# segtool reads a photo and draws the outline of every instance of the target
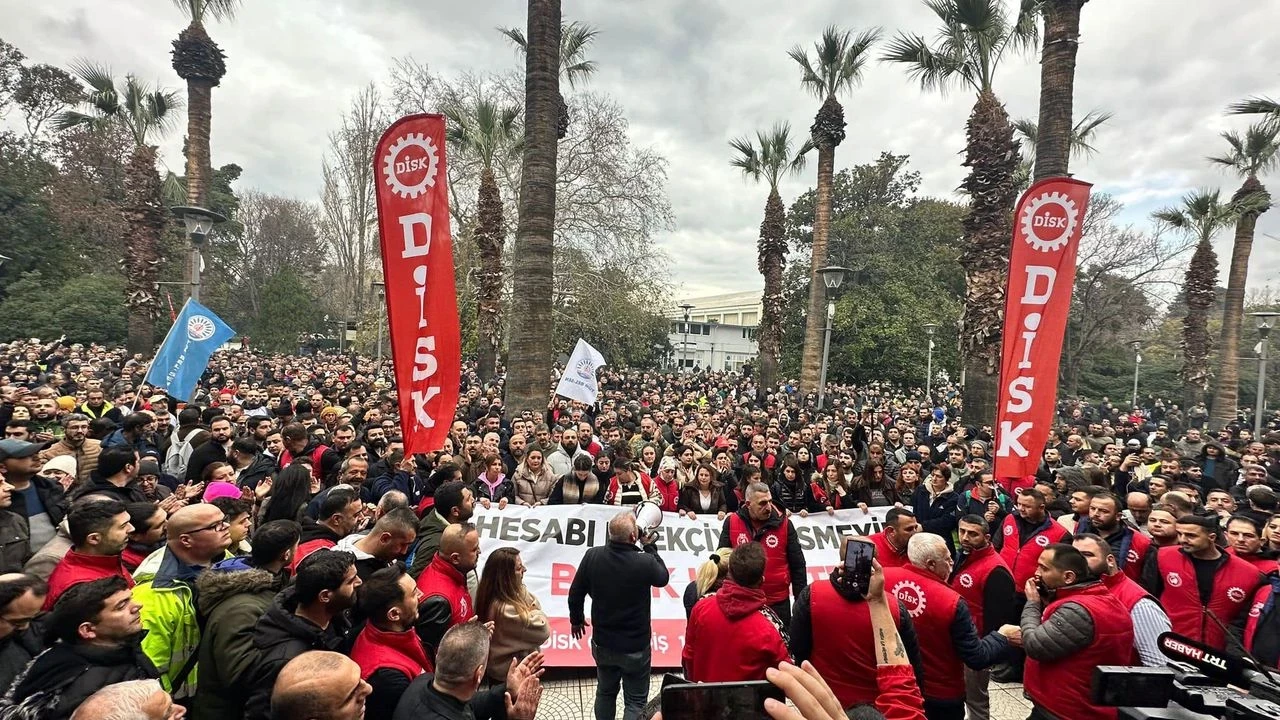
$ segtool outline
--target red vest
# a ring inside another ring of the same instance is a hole
[[[1259,554],[1244,556],[1239,555],[1234,548],[1229,547],[1224,551],[1228,554],[1245,561],[1254,566],[1257,570],[1265,575],[1275,575],[1280,573],[1280,562],[1275,558],[1266,559]]]
[[[1130,657],[1133,651],[1134,635],[1132,620],[1128,612],[1103,584],[1095,583],[1080,589],[1064,588],[1059,590],[1055,600],[1046,607],[1042,616],[1043,623],[1066,602],[1074,602],[1087,610],[1094,623],[1093,640],[1089,646],[1060,660],[1041,662],[1027,656],[1024,675],[1024,688],[1034,703],[1061,720],[1092,720],[1117,717],[1116,708],[1099,706],[1090,702],[1091,679],[1095,666],[1116,664],[1120,658]]]
[[[919,645],[924,666],[922,694],[926,699],[943,701],[963,700],[965,696],[964,667],[951,640],[951,628],[961,596],[931,573],[911,565],[901,567],[884,569],[886,591],[903,603],[912,619],[918,637],[924,639]]]
[[[1021,540],[1014,513],[1006,516],[1002,524],[1003,543],[1000,554],[1012,573],[1015,593],[1022,595],[1026,582],[1035,575],[1040,554],[1047,545],[1061,542],[1068,534],[1067,530],[1059,523],[1047,516],[1041,529],[1023,544]]]
[[[333,548],[337,545],[332,539],[326,538],[317,538],[300,544],[289,567],[292,573],[296,575],[297,568],[301,561],[311,554],[321,549]]]
[[[1252,600],[1244,633],[1244,645],[1249,652],[1253,652],[1253,643],[1264,608],[1271,595],[1273,589],[1270,583],[1266,583],[1257,591]]]
[[[750,527],[738,512],[729,516],[729,529],[731,546],[736,547],[752,541],[760,541],[765,551],[766,563],[763,587],[767,602],[771,605],[790,600],[790,572],[787,554],[787,549],[789,521],[783,518],[779,526],[773,529],[757,531]]]
[[[1142,533],[1131,528],[1127,528],[1130,537],[1128,550],[1123,558],[1117,556],[1117,561],[1124,574],[1136,583],[1141,581],[1141,575],[1151,548],[1151,539]]]
[[[874,704],[879,692],[876,680],[877,667],[869,609],[865,601],[852,602],[840,596],[828,579],[810,585],[810,612],[813,631],[811,662],[827,682],[843,708],[866,703]],[[899,611],[892,605],[890,609],[896,625],[900,620]]]
[[[422,601],[434,596],[444,597],[449,603],[453,614],[450,627],[468,622],[476,614],[469,594],[464,576],[445,559],[444,555],[437,553],[418,578],[417,585],[422,594]]]
[[[883,568],[902,567],[910,564],[905,549],[900,552],[888,541],[886,533],[882,532],[869,536],[869,540],[876,546],[876,558]]]
[[[353,646],[349,656],[360,666],[361,678],[367,680],[372,673],[380,669],[391,669],[401,672],[410,680],[425,672],[433,672],[433,667],[424,650],[421,641],[413,629],[402,632],[384,631],[377,628],[371,622],[366,624]]]
[[[956,570],[950,582],[950,587],[966,600],[979,635],[984,635],[987,631],[984,616],[984,596],[987,579],[994,570],[1001,569],[1004,573],[1009,573],[1008,567],[1001,556],[997,553],[992,545],[988,545],[968,555],[963,565]]]
[[[1157,600],[1140,585],[1132,580],[1124,573],[1118,573],[1114,575],[1104,575],[1100,581],[1132,617],[1132,611],[1140,600],[1149,599],[1158,604]],[[1130,660],[1130,665],[1141,665],[1141,658],[1135,645]]]
[[[1223,631],[1211,620],[1201,604],[1195,570],[1189,557],[1176,546],[1159,549],[1158,566],[1164,588],[1160,600],[1168,615],[1174,632],[1223,650],[1226,640]],[[1228,560],[1217,572],[1207,608],[1212,611],[1223,624],[1229,627],[1249,606],[1250,600],[1264,579],[1258,570],[1244,560],[1228,555]]]
[[[312,465],[311,473],[314,478],[323,480],[322,456],[330,447],[323,445],[318,445],[310,454]],[[293,458],[290,452],[285,448],[281,455],[279,467],[282,469],[287,468],[292,462]]]

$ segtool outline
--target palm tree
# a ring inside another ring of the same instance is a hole
[[[172,65],[178,76],[187,82],[188,123],[186,157],[187,203],[205,207],[211,172],[210,167],[211,89],[218,86],[226,72],[225,55],[205,31],[204,22],[209,17],[219,20],[231,18],[240,4],[240,0],[172,0],[176,6],[187,13],[190,23],[173,42]]]
[[[1235,419],[1238,406],[1238,354],[1243,316],[1244,297],[1250,256],[1257,219],[1271,206],[1271,198],[1258,176],[1275,168],[1280,158],[1280,123],[1261,123],[1250,126],[1243,136],[1234,131],[1221,134],[1229,146],[1229,152],[1222,156],[1208,158],[1211,162],[1233,171],[1245,179],[1230,202],[1237,217],[1225,301],[1216,387],[1211,408],[1210,424],[1213,429],[1223,426]]]
[[[818,151],[815,214],[812,237],[809,298],[801,366],[801,386],[805,392],[815,392],[818,388],[821,359],[823,320],[825,316],[825,289],[818,272],[826,265],[831,217],[835,149],[846,138],[844,110],[836,96],[860,84],[871,46],[880,39],[880,30],[876,28],[855,34],[830,25],[815,44],[813,58],[798,44],[787,53],[802,69],[802,86],[822,102],[810,129],[811,141]]]
[[[553,239],[555,219],[557,163],[557,136],[561,35],[561,0],[528,0],[528,25],[525,82],[524,148],[518,205],[518,224],[516,236],[513,293],[523,309],[520,320],[511,327],[505,388],[506,401],[512,412],[528,410],[540,413],[546,410],[553,355],[552,287],[553,283]]]
[[[72,64],[71,69],[89,88],[84,112],[75,110],[63,112],[54,119],[53,126],[57,131],[83,126],[100,127],[116,124],[124,127],[131,135],[134,145],[126,168],[123,213],[129,226],[129,237],[124,261],[126,305],[128,313],[128,352],[150,354],[154,349],[154,323],[159,314],[156,283],[161,235],[165,226],[167,213],[162,198],[162,183],[156,167],[157,147],[152,143],[174,126],[181,101],[176,92],[152,87],[131,75],[126,77],[123,87],[119,87],[108,69],[81,61]]]
[[[763,179],[769,188],[758,244],[758,268],[764,278],[763,308],[757,334],[760,362],[760,378],[757,389],[761,400],[776,385],[781,348],[783,309],[783,273],[787,248],[785,233],[785,209],[778,190],[779,183],[785,175],[798,173],[804,167],[806,154],[813,149],[812,141],[807,141],[793,154],[789,123],[777,123],[770,130],[757,132],[758,146],[747,137],[731,140],[730,145],[736,152],[729,165],[741,170],[745,176],[757,182]]]
[[[925,4],[938,16],[942,24],[936,44],[932,46],[921,36],[899,32],[882,59],[907,64],[909,74],[925,88],[945,92],[954,86],[966,86],[978,94],[967,124],[967,143],[964,165],[971,169],[961,186],[970,198],[970,211],[964,221],[965,245],[959,260],[967,275],[960,341],[965,364],[964,413],[967,420],[979,425],[994,421],[1001,350],[1006,279],[1012,230],[1012,211],[1019,189],[1014,179],[1019,157],[1009,116],[993,90],[995,74],[1006,52],[1031,49],[1037,37],[1036,16],[1038,0],[1022,0],[1018,17],[1009,18],[1002,0],[925,0]]]
[[[1037,162],[1037,148],[1040,137],[1039,124],[1035,121],[1026,118],[1017,120],[1013,124],[1016,135],[1020,136],[1022,151],[1015,178],[1020,189],[1025,190],[1032,182],[1034,167]],[[1092,110],[1077,122],[1071,129],[1069,141],[1071,159],[1092,155],[1097,152],[1092,143],[1098,128],[1113,117],[1113,113]]]
[[[450,122],[447,132],[448,141],[462,152],[474,155],[481,163],[477,208],[477,222],[474,235],[480,255],[479,283],[477,293],[478,374],[482,381],[488,381],[495,376],[500,343],[499,321],[501,310],[503,270],[502,258],[506,234],[501,195],[493,170],[494,159],[518,148],[516,132],[519,108],[500,108],[491,100],[481,99],[473,107],[448,107],[444,112]]]
[[[562,25],[559,55],[559,66],[560,80],[568,82],[571,88],[576,89],[580,81],[584,81],[597,71],[596,61],[586,59],[587,50],[598,34],[599,30],[587,24],[575,21]],[[570,121],[567,104],[562,94],[557,96],[557,139],[566,137]],[[517,28],[499,28],[499,32],[506,36],[522,53],[527,52],[527,41],[523,31]]]
[[[1201,190],[1183,197],[1181,205],[1152,213],[1156,221],[1189,234],[1196,238],[1198,243],[1185,273],[1183,290],[1187,311],[1183,321],[1182,347],[1184,358],[1181,372],[1183,384],[1183,401],[1188,408],[1202,401],[1209,385],[1210,374],[1208,360],[1213,345],[1207,329],[1208,314],[1214,303],[1218,278],[1218,260],[1212,245],[1213,238],[1235,220],[1230,204],[1221,202],[1219,190]]]
[[[1228,109],[1228,114],[1256,114],[1267,115],[1270,122],[1280,122],[1280,101],[1265,97],[1258,96],[1232,104]]]
[[[1049,177],[1068,175],[1069,160],[1075,155],[1073,141],[1078,126],[1072,126],[1076,57],[1079,43],[1081,9],[1086,0],[1043,0],[1040,9],[1044,18],[1044,39],[1041,60],[1041,88],[1039,111],[1039,126],[1044,130],[1037,136],[1033,179],[1037,181]]]

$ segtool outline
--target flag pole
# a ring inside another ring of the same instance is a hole
[[[143,384],[151,384],[158,389],[161,387],[149,382],[159,348],[163,348],[167,344],[177,325],[176,317],[160,344],[153,352],[152,360],[149,364],[143,379]],[[135,400],[131,409],[131,413],[135,412],[139,399],[138,394],[135,394]],[[184,304],[180,313],[179,317],[184,314],[191,299],[188,299]],[[168,387],[163,387],[164,391],[168,394]]]

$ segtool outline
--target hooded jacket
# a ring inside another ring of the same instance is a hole
[[[257,569],[239,570],[242,557],[219,564],[196,580],[199,610],[205,622],[198,667],[197,693],[191,716],[194,720],[238,720],[244,715],[246,696],[240,689],[255,656],[253,642],[255,626],[284,585],[286,577]]]
[[[241,692],[247,696],[245,717],[249,720],[266,720],[270,715],[270,699],[276,678],[285,664],[302,653],[312,650],[340,651],[351,628],[345,617],[335,617],[325,629],[295,614],[298,604],[294,588],[289,588],[275,596],[269,607],[254,627],[251,653],[254,657],[252,665],[242,677]]]
[[[195,584],[196,576],[202,568],[186,565],[165,547],[147,556],[133,577],[138,583],[133,592],[134,600],[143,605],[141,616],[143,626],[148,632],[143,642],[143,649],[160,670],[163,687],[178,699],[193,697],[199,668],[192,667],[183,679],[178,677],[200,641],[200,628],[196,617]],[[175,689],[173,682],[179,678],[182,684]]]
[[[787,646],[786,633],[778,617],[767,605],[763,589],[747,588],[727,578],[720,589],[699,601],[695,606],[687,627],[683,658],[687,679],[691,682],[736,682],[765,679],[765,669],[791,659]]]
[[[140,634],[124,644],[112,647],[58,643],[38,656],[23,674],[19,676],[0,703],[0,715],[10,720],[65,720],[92,694],[105,686],[131,680],[159,678],[160,672],[139,647],[145,633]]]
[[[1239,462],[1228,456],[1224,447],[1216,441],[1205,441],[1196,457],[1197,463],[1203,470],[1203,490],[1205,494],[1214,489],[1231,489],[1236,483],[1240,468]],[[1211,446],[1217,448],[1217,456],[1212,459],[1208,457],[1207,450]]]
[[[417,538],[410,565],[410,574],[416,579],[427,567],[438,551],[442,534],[448,523],[446,519],[438,513],[436,509],[432,508],[419,521],[417,531]]]
[[[260,481],[275,472],[275,459],[263,453],[258,453],[244,469],[240,470],[236,482],[241,487],[247,487],[255,489]]]

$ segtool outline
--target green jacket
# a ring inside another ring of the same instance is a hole
[[[447,520],[432,507],[419,521],[417,532],[417,541],[409,570],[411,575],[416,579],[426,568],[439,550],[440,542],[444,530],[448,525]]]
[[[194,581],[201,569],[186,565],[163,546],[147,557],[139,566],[133,577],[137,584],[133,591],[134,600],[142,605],[141,622],[148,633],[142,644],[142,649],[160,671],[162,686],[176,699],[188,699],[194,696],[197,683],[197,668],[192,667],[178,688],[173,687],[174,681],[200,643],[200,629],[196,614]]]
[[[285,583],[285,578],[260,569],[232,570],[226,562],[200,575],[196,582],[199,610],[204,619],[203,638],[199,653],[196,700],[191,717],[195,720],[237,720],[244,716],[247,694],[244,690],[247,674],[258,654],[253,646],[254,627]]]

